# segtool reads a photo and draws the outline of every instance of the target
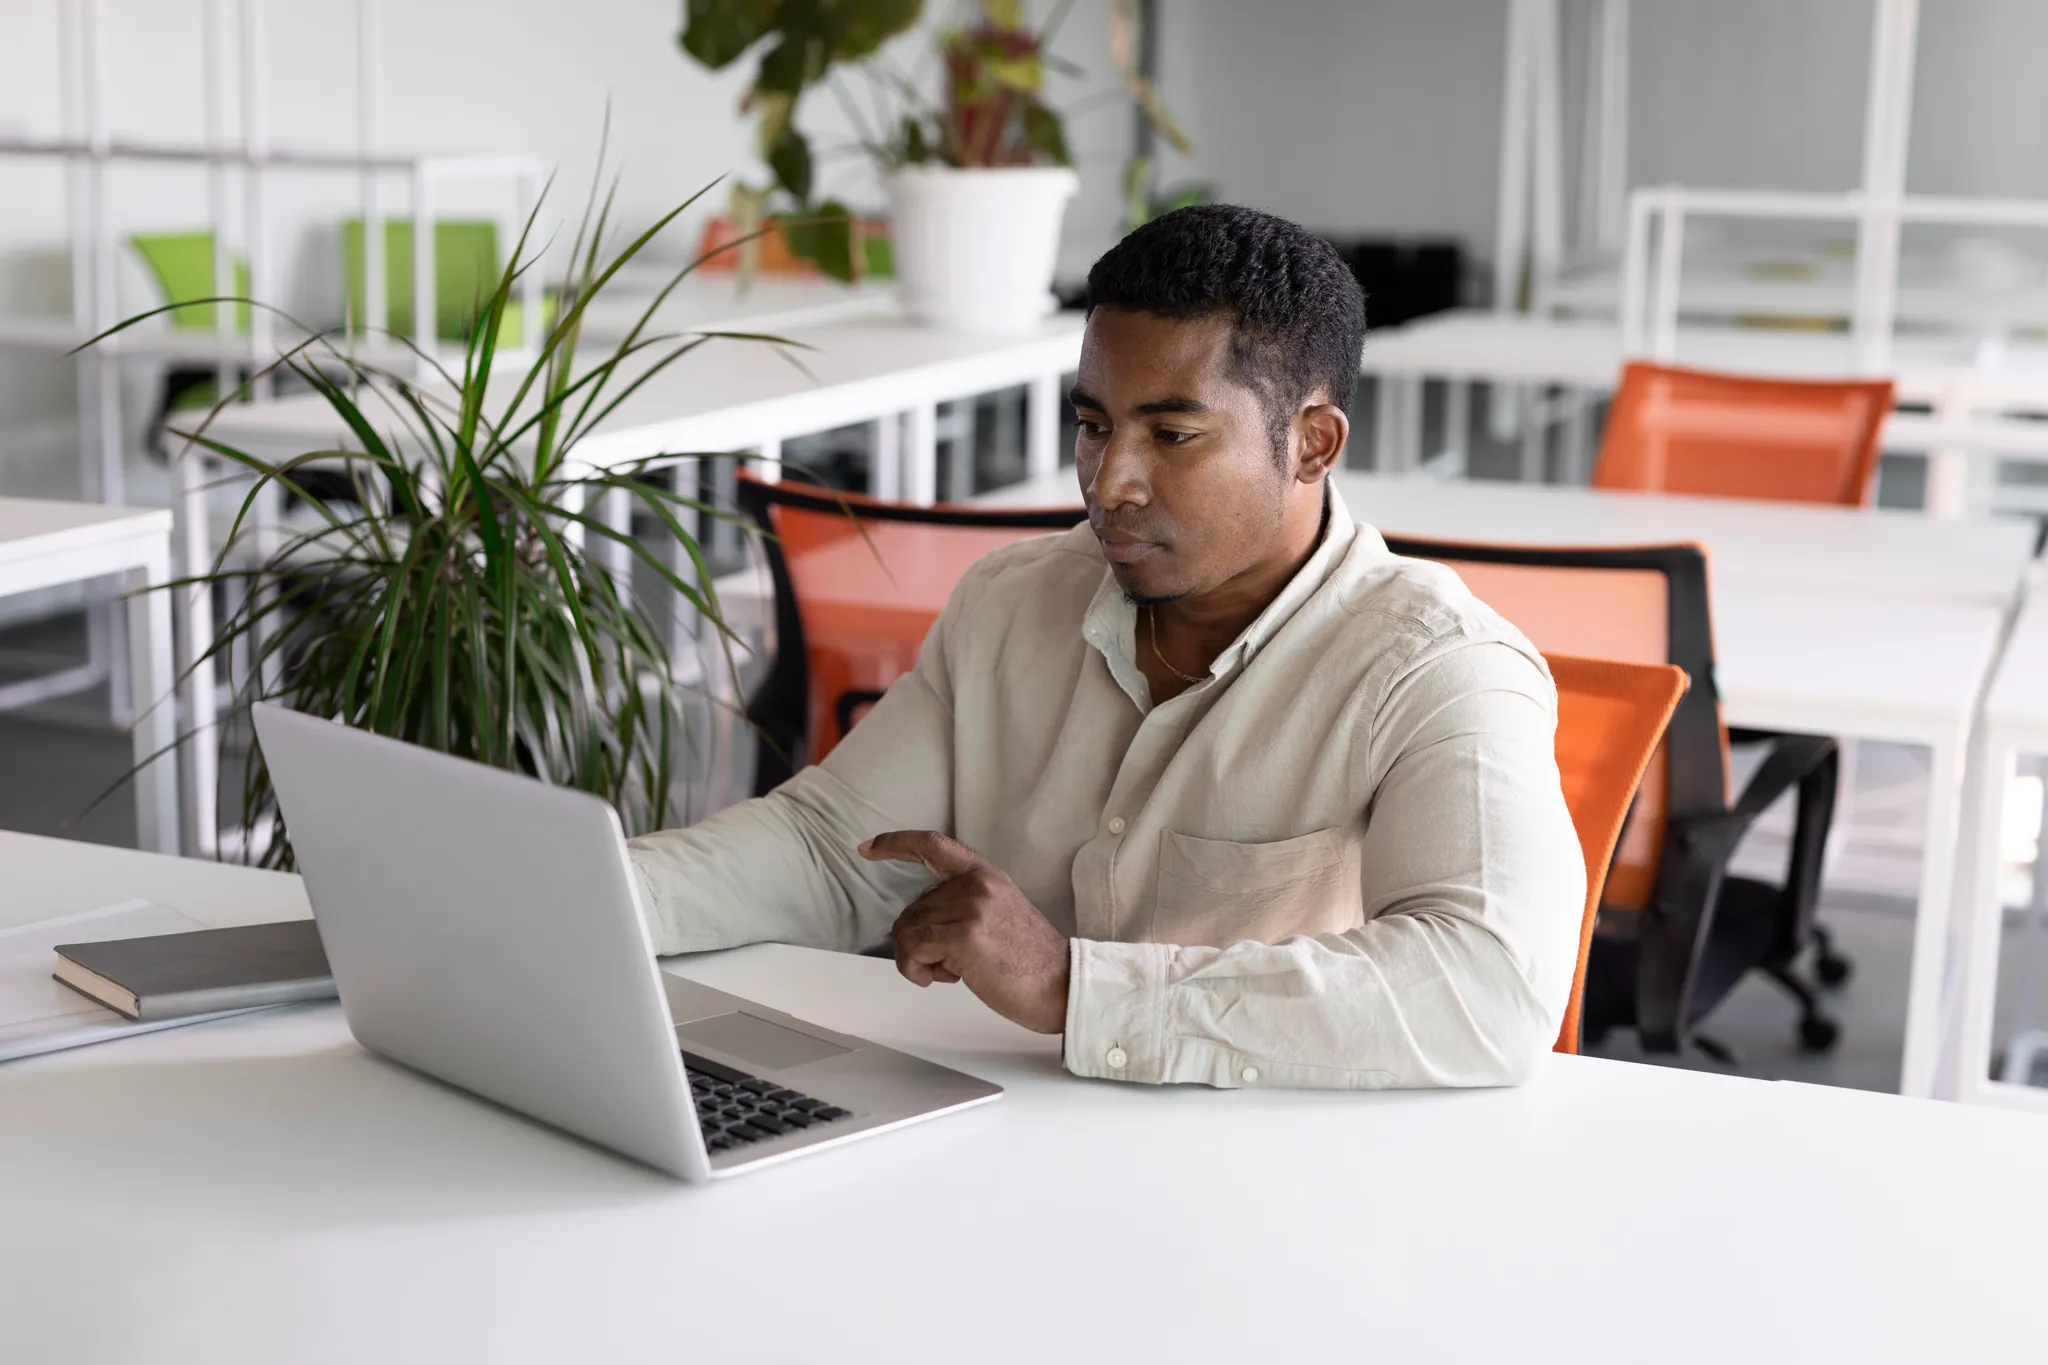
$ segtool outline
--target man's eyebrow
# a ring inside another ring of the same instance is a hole
[[[1143,415],[1176,414],[1201,415],[1212,411],[1207,405],[1186,396],[1171,396],[1138,405],[1135,411]]]
[[[1140,415],[1182,414],[1199,415],[1212,411],[1208,406],[1193,398],[1175,395],[1140,404],[1133,411]],[[1107,412],[1107,406],[1077,386],[1069,392],[1068,400],[1076,408],[1084,408]]]

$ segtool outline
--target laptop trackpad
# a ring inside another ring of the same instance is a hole
[[[737,1060],[765,1070],[784,1069],[840,1055],[852,1050],[742,1012],[737,1011],[689,1022],[676,1028],[677,1037],[712,1048]]]

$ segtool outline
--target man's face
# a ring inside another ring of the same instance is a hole
[[[1073,398],[1079,422],[1075,464],[1092,525],[1124,593],[1141,604],[1205,596],[1242,579],[1258,578],[1293,552],[1284,533],[1306,495],[1319,513],[1321,489],[1298,481],[1291,433],[1285,461],[1275,450],[1265,404],[1258,391],[1232,376],[1229,360],[1232,326],[1229,317],[1174,320],[1120,308],[1100,307],[1087,325]]]

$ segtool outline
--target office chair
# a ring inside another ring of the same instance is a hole
[[[1625,366],[1609,412],[1592,481],[1595,487],[1723,497],[1863,505],[1873,494],[1881,426],[1893,403],[1892,380],[1822,381],[1738,376],[1631,361]]]
[[[216,287],[213,232],[201,231],[133,234],[127,239],[157,288],[162,304],[172,306],[167,316],[171,329],[212,334],[216,324],[215,304],[195,301],[230,295],[246,300],[251,284],[246,260],[236,257],[231,264],[233,286],[224,289]],[[172,364],[166,368],[155,410],[147,426],[146,449],[155,459],[169,462],[163,435],[174,413],[209,408],[219,399],[217,365]],[[250,325],[250,307],[245,301],[236,307],[235,332],[245,336]],[[247,377],[246,362],[230,366],[238,378]]]
[[[1612,855],[1642,780],[1688,681],[1683,670],[1671,665],[1646,665],[1555,655],[1546,657],[1559,695],[1555,750],[1563,791],[1584,856],[1587,892],[1572,988],[1555,1051],[1577,1053],[1588,956]]]
[[[738,482],[738,505],[760,530],[774,591],[776,646],[767,676],[748,702],[747,715],[757,734],[755,794],[765,794],[802,767],[822,759],[897,677],[911,668],[920,646],[955,585],[977,559],[1011,541],[1071,528],[1086,517],[1083,508],[1027,509],[908,505],[784,482],[768,483],[742,470]],[[843,552],[829,559],[820,554],[836,544]]]
[[[1831,737],[1771,736],[1769,753],[1739,798],[1729,800],[1728,733],[1721,719],[1715,676],[1705,551],[1695,545],[1556,549],[1387,538],[1395,552],[1448,564],[1484,600],[1545,651],[1630,662],[1677,665],[1691,680],[1640,789],[1609,871],[1589,956],[1584,1005],[1584,1034],[1595,1041],[1613,1027],[1635,1027],[1647,1051],[1675,1052],[1691,1044],[1724,1061],[1728,1052],[1697,1028],[1749,970],[1761,970],[1793,996],[1800,1009],[1799,1038],[1805,1048],[1824,1051],[1838,1040],[1839,1028],[1796,963],[1810,949],[1823,984],[1845,980],[1850,966],[1815,919],[1824,850],[1838,782],[1839,751]],[[1796,789],[1797,814],[1788,868],[1782,885],[1728,874],[1727,864],[1742,836],[1776,798]]]
[[[494,291],[505,264],[500,254],[497,223],[487,220],[437,220],[434,225],[435,307],[435,338],[458,343],[468,340],[480,302]],[[384,219],[387,331],[394,335],[419,340],[414,322],[413,225],[409,218]],[[351,315],[360,327],[366,321],[367,297],[364,224],[361,218],[348,218],[342,228],[345,281]],[[523,301],[516,297],[509,300],[500,322],[498,346],[517,347],[527,343]],[[555,300],[552,295],[543,294],[541,329],[554,325]]]

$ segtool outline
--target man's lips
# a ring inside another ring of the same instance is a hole
[[[1105,558],[1112,563],[1131,563],[1157,552],[1162,548],[1159,544],[1138,538],[1128,533],[1112,529],[1096,531]]]

